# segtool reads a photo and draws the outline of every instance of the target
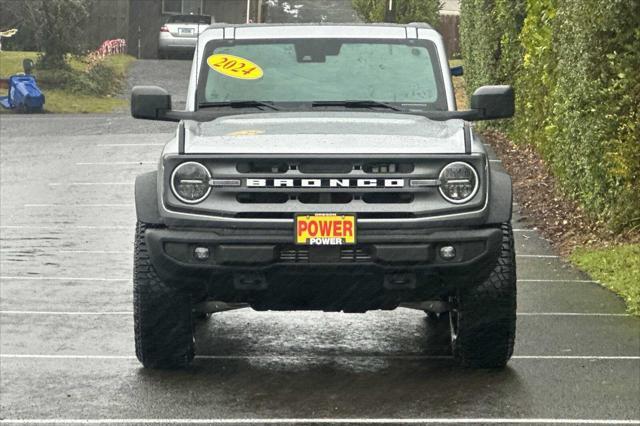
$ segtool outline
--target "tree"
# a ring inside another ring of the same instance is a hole
[[[81,54],[86,48],[86,37],[83,37],[83,33],[87,26],[90,7],[93,0],[31,0],[20,2],[15,11],[23,23],[31,32],[37,48],[42,52],[38,64],[39,68],[64,68],[68,66],[65,59],[67,54]]]
[[[441,0],[395,0],[396,22],[403,24],[414,22],[425,22],[435,26],[438,22],[438,15],[442,5]],[[352,0],[353,6],[360,18],[367,22],[383,22],[385,17],[385,12],[389,0]]]

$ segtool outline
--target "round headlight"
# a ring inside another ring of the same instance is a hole
[[[477,191],[479,186],[478,174],[472,166],[463,162],[453,162],[444,167],[440,173],[439,178],[440,183],[439,190],[442,196],[448,201],[452,203],[459,204],[466,202],[473,198]]]
[[[211,175],[208,169],[202,164],[195,162],[186,162],[177,166],[174,170],[171,177],[171,185],[174,195],[183,202],[190,204],[195,204],[201,202],[208,196],[211,191],[211,187],[209,183]]]

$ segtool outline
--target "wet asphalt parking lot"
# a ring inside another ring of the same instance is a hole
[[[377,422],[452,423],[561,423],[640,424],[640,319],[626,315],[623,301],[557,257],[515,206],[514,221],[518,269],[518,326],[515,356],[503,371],[469,370],[456,367],[450,358],[447,326],[429,324],[422,312],[403,309],[355,314],[307,312],[257,312],[247,309],[215,314],[197,329],[197,358],[187,371],[152,371],[142,369],[134,355],[131,277],[135,217],[133,193],[134,176],[154,169],[164,142],[170,139],[174,124],[134,121],[126,113],[109,115],[43,116],[0,116],[1,159],[0,406],[1,423],[119,423],[124,424]],[[169,89],[183,103],[188,61],[140,61],[133,66],[132,83],[159,84]]]

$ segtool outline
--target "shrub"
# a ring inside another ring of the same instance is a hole
[[[579,199],[593,215],[607,221],[616,229],[630,227],[635,223],[640,225],[640,194],[637,186],[640,179],[640,115],[640,32],[637,19],[640,14],[640,3],[634,0],[564,0],[558,10],[554,25],[556,73],[555,87],[552,93],[551,124],[548,129],[548,143],[552,166],[569,194]]]
[[[521,67],[522,61],[522,47],[518,39],[525,15],[525,0],[466,0],[461,3],[461,19],[460,26],[462,55],[465,61],[465,79],[470,94],[480,86],[496,84],[514,84],[517,73]],[[506,130],[511,124],[511,120],[503,120],[498,125]]]
[[[396,0],[396,22],[404,24],[414,22],[425,22],[435,26],[439,21],[438,16],[441,6],[440,0]],[[353,0],[353,6],[360,18],[366,22],[383,22],[385,17],[385,8],[387,4],[387,0]]]
[[[607,222],[614,231],[640,227],[640,192],[637,188],[640,177],[640,31],[636,20],[640,13],[640,2],[632,0],[466,0],[462,2],[461,37],[466,79],[471,90],[485,84],[502,83],[516,85],[516,117],[511,126],[500,125],[514,140],[535,146],[548,162],[566,194],[578,200],[592,217]]]
[[[552,154],[551,150],[546,150],[553,145],[548,142],[545,129],[550,125],[550,115],[552,99],[550,95],[555,85],[555,58],[553,48],[553,25],[556,14],[556,0],[528,0],[527,11],[523,27],[519,36],[522,48],[522,65],[515,77],[516,99],[516,117],[511,136],[517,140],[535,145],[542,154],[547,158]]]
[[[518,36],[524,20],[525,0],[466,0],[461,3],[461,17],[460,26],[462,55],[465,62],[465,79],[471,92],[481,86],[491,84],[512,84],[522,61],[522,48],[518,40]]]
[[[100,62],[93,63],[85,70],[81,70],[70,67],[55,69],[36,69],[35,74],[39,83],[44,88],[48,88],[63,89],[77,95],[108,96],[118,94],[122,88],[123,78],[113,67],[101,60]]]

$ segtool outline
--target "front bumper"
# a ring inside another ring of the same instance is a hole
[[[293,245],[293,233],[279,230],[264,231],[241,229],[147,228],[145,238],[151,261],[156,271],[167,284],[189,290],[197,301],[209,300],[230,303],[246,303],[257,310],[313,310],[359,312],[377,309],[393,309],[402,304],[442,299],[462,286],[470,285],[483,279],[493,269],[501,248],[502,234],[500,228],[478,228],[411,231],[401,230],[360,230],[356,246],[320,247],[299,246]],[[451,244],[456,250],[456,258],[449,260],[441,259],[438,248]],[[210,257],[205,260],[198,260],[193,253],[197,247],[209,249]]]
[[[175,51],[184,51],[195,50],[197,38],[193,37],[177,37],[170,35],[164,35],[164,33],[158,38],[159,44],[159,50],[166,52]]]
[[[337,270],[344,273],[351,270],[381,274],[400,271],[411,273],[435,273],[454,276],[471,276],[495,261],[500,250],[502,234],[500,229],[492,228],[409,231],[395,230],[370,230],[359,232],[357,245],[323,247],[294,245],[292,232],[227,229],[161,228],[151,228],[146,230],[146,241],[152,263],[162,278],[169,281],[208,280],[215,274],[257,272],[264,274],[277,271],[294,272],[303,274],[307,271]],[[442,246],[454,246],[456,254],[455,258],[446,260],[439,255]],[[196,258],[195,248],[207,248],[210,257],[203,260]]]

